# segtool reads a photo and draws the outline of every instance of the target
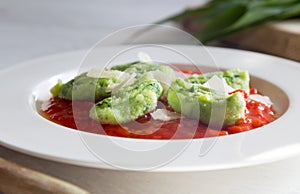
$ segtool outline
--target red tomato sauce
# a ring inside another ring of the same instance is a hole
[[[105,125],[89,118],[89,109],[93,106],[94,102],[64,100],[59,98],[52,98],[47,102],[47,106],[43,108],[40,112],[42,116],[51,121],[63,126],[74,129],[87,132],[112,136],[147,139],[182,139],[199,138],[219,136],[223,136],[243,132],[257,128],[267,124],[275,120],[276,118],[276,112],[274,111],[272,106],[268,106],[264,104],[247,98],[247,94],[244,93],[247,108],[245,113],[245,117],[239,120],[235,125],[229,126],[219,129],[208,128],[206,125],[189,118],[184,118],[168,121],[163,121],[153,120],[150,114],[147,114],[139,118],[135,121],[120,125]],[[162,98],[158,107],[163,105],[169,110],[173,111],[167,104],[166,99]],[[249,94],[256,94],[259,92],[256,89],[252,88]]]
[[[150,139],[181,139],[198,138],[220,136],[243,132],[257,128],[267,124],[276,119],[276,114],[272,107],[253,100],[246,100],[247,108],[244,118],[239,120],[235,125],[228,126],[220,130],[210,129],[205,125],[201,123],[195,124],[195,120],[186,118],[167,121],[152,120],[150,114],[146,114],[135,121],[122,125],[103,125],[89,118],[89,111],[93,104],[92,102],[78,101],[71,101],[58,98],[51,98],[46,109],[40,112],[42,115],[49,120],[63,126],[70,128],[93,133],[113,136],[124,137]],[[166,103],[163,100],[162,103]],[[168,107],[169,110],[172,110]]]

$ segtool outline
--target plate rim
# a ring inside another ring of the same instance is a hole
[[[5,142],[0,138],[0,144],[11,149],[33,156],[49,160],[71,164],[82,166],[91,167],[110,169],[116,170],[120,170],[108,165],[104,165],[102,164],[85,161],[68,160],[68,159],[61,157],[50,156],[45,153],[39,153],[35,151],[24,148],[20,148],[19,146],[15,146],[7,142]],[[80,53],[86,53],[87,50],[76,50],[78,51],[73,51],[51,55],[23,62],[17,65],[11,66],[13,67],[6,68],[0,71],[0,80],[2,75],[4,75],[9,72],[15,71],[25,67],[29,66],[40,61],[46,61],[50,59],[56,59],[63,58],[69,55],[72,55]],[[233,168],[248,166],[259,164],[265,162],[259,162],[233,164],[225,166],[217,166],[205,169],[203,168],[199,168],[187,166],[181,166],[183,167],[178,166],[167,168],[169,167],[162,167],[153,171],[177,171],[175,172],[182,171],[194,171],[215,170]],[[298,62],[293,61],[274,56],[249,51],[233,49],[216,47],[206,47],[212,52],[236,52],[241,53],[247,55],[250,53],[252,55],[258,55],[261,57],[271,58],[275,60],[279,60],[283,62],[287,63],[291,66],[295,66],[295,68],[300,68]],[[189,45],[171,45],[177,47],[193,47],[195,46]],[[236,135],[232,135],[223,138],[229,138]],[[149,140],[152,141],[166,141],[164,140]],[[79,132],[71,129],[69,129],[75,132],[77,133]],[[118,137],[108,137],[111,138],[120,138]],[[178,141],[186,141],[184,140],[175,140]],[[144,140],[137,140],[138,141],[146,141]],[[246,133],[253,133],[250,131]],[[88,134],[91,135],[96,135],[94,134]],[[132,141],[137,141],[135,139]],[[273,160],[279,160],[278,159]]]

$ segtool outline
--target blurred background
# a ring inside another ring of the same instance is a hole
[[[177,0],[151,1],[129,0],[124,1],[98,0],[83,1],[81,0],[41,0],[29,0],[25,1],[15,0],[0,0],[0,68],[33,58],[66,51],[92,47],[96,42],[113,32],[122,28],[135,25],[148,24],[152,23],[184,10],[187,6],[198,5],[207,1],[205,0]]]
[[[65,0],[61,1],[55,0],[45,0],[41,1],[37,0],[29,0],[25,1],[15,0],[0,0],[0,68],[33,58],[66,51],[86,48],[90,48],[98,41],[111,33],[122,28],[136,25],[151,24],[182,12],[190,8],[196,8],[210,1],[207,0],[178,0],[150,1],[128,0],[124,1],[96,0],[85,1],[79,0]],[[250,30],[246,30],[233,36],[230,36],[218,43],[219,46],[223,46],[253,50],[289,58],[295,60],[300,61],[300,32],[300,20],[296,19],[290,20],[290,18],[299,18],[300,12],[300,0],[269,0],[259,1],[215,0],[220,8],[213,8],[211,13],[204,13],[208,16],[208,20],[201,21],[199,14],[201,10],[196,17],[191,14],[178,19],[176,22],[191,32],[195,32],[195,25],[197,29],[208,21],[212,21],[213,25],[209,32],[220,32],[235,23],[237,18],[243,15],[257,23],[257,21],[265,21],[277,19],[288,18],[289,20],[282,22],[269,23]],[[265,20],[266,13],[274,13],[277,17],[270,17]],[[224,13],[224,15],[214,21],[210,18]],[[259,3],[264,4],[261,6],[254,7]],[[253,2],[252,5],[246,2]],[[198,25],[199,20],[202,24]]]

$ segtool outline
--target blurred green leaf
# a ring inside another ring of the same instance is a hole
[[[218,15],[210,20],[204,28],[199,32],[198,36],[202,37],[204,39],[209,39],[214,33],[214,32],[218,33],[218,32],[222,31],[222,29],[226,28],[231,25],[232,25],[242,16],[246,13],[247,9],[247,7],[243,5],[235,5],[230,8],[226,9],[223,13]]]
[[[191,30],[198,39],[204,43],[218,39],[230,34],[268,22],[292,18],[296,17],[300,17],[300,0],[213,0],[202,6],[193,9],[189,9],[161,21],[159,23],[170,21],[174,21],[183,25],[188,21],[187,24],[193,23],[200,27],[196,31],[192,28]],[[189,30],[188,24],[185,29]]]

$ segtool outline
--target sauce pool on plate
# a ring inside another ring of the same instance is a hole
[[[271,105],[267,105],[263,103],[250,99],[245,93],[246,109],[245,116],[233,125],[227,126],[221,129],[208,128],[207,125],[197,121],[195,125],[195,120],[188,118],[183,118],[167,121],[155,120],[151,118],[151,114],[146,114],[135,121],[120,125],[101,124],[100,122],[94,120],[89,117],[89,112],[94,103],[86,101],[73,101],[55,97],[53,97],[46,102],[46,107],[40,110],[40,114],[47,119],[53,122],[63,126],[77,130],[98,134],[121,137],[148,139],[185,139],[223,136],[248,131],[265,125],[275,120],[276,118],[276,113]],[[158,108],[161,106],[166,107],[167,110],[174,111],[168,106],[165,98],[161,98]],[[251,87],[250,94],[258,94],[257,90]],[[194,73],[192,72],[183,72],[186,73]]]

